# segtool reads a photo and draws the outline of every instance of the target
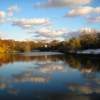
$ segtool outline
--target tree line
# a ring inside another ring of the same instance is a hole
[[[75,52],[81,50],[92,49],[96,49],[100,48],[100,33],[94,33],[90,34],[81,34],[77,37],[74,37],[68,40],[63,42],[64,50],[66,51],[67,50],[69,52]]]
[[[8,40],[0,39],[0,53],[4,53],[17,52],[29,52],[35,50],[42,50],[53,51],[53,50],[65,52],[75,52],[79,50],[93,49],[97,49],[100,48],[100,33],[98,32],[99,33],[85,34],[81,34],[77,37],[73,37],[68,40],[62,41],[61,42],[56,40],[50,41],[52,42],[47,43],[43,41],[39,41],[35,42],[34,40],[32,41],[22,41]]]
[[[10,40],[6,40],[0,39],[0,53],[9,53],[16,52],[14,53],[19,52],[31,52],[35,50],[42,50],[40,51],[45,50],[49,51],[52,50],[57,50],[58,48],[59,42],[55,40],[50,42],[51,43],[47,43],[43,41],[36,41],[38,42],[32,41],[20,41]]]

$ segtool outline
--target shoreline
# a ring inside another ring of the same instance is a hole
[[[42,53],[42,55],[46,53],[50,53],[49,54],[51,53],[51,55],[54,54],[52,55],[57,54],[66,54],[70,55],[68,54],[75,55],[82,55],[95,56],[99,56],[100,54],[100,49],[88,49],[84,50],[79,50],[74,52],[68,51],[66,53],[65,49],[64,51],[55,51],[57,52],[53,51],[39,51],[25,52],[18,52],[20,51],[15,52],[11,51],[13,52],[0,52],[0,54],[28,54],[32,53],[34,54],[37,53],[35,54]]]

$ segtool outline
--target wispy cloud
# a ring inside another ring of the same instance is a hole
[[[0,11],[0,23],[3,23],[5,21],[6,13],[4,11]]]
[[[85,5],[91,3],[92,0],[49,0],[45,2],[39,2],[33,6],[38,7],[48,8],[55,7],[70,7],[71,5],[71,7],[79,5]]]
[[[0,18],[4,18],[5,16],[5,12],[4,11],[0,11]]]
[[[13,5],[11,6],[6,10],[8,11],[1,11],[0,9],[0,23],[8,22],[11,17],[15,15],[13,14],[19,10],[19,7],[17,5]]]
[[[36,33],[46,37],[58,37],[62,36],[67,33],[68,33],[68,30],[63,28],[59,29],[56,29],[44,27],[44,28],[39,29],[34,32]]]
[[[15,12],[19,11],[19,9],[18,5],[13,5],[9,7],[7,12],[8,16],[13,16]]]
[[[66,14],[65,16],[69,17],[82,16],[92,14],[100,14],[100,7],[96,7],[84,6],[86,7],[81,7],[73,9]]]
[[[13,21],[12,20],[12,24],[18,26],[22,28],[30,28],[35,25],[48,25],[50,22],[50,20],[45,18],[32,18],[28,19],[24,18],[22,19],[17,19]]]
[[[91,23],[100,23],[100,16],[95,16],[97,17],[91,17],[87,18],[88,22]]]

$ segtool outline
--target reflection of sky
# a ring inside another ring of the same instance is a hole
[[[19,76],[17,77],[13,77],[16,81],[16,78],[18,82],[18,80],[19,78],[19,83],[20,83],[22,84],[18,84],[18,83],[17,84],[13,81],[11,80],[12,83],[10,84],[15,84],[14,87],[16,88],[20,88],[18,89],[22,88],[26,90],[28,89],[31,90],[31,89],[33,90],[37,90],[41,91],[44,90],[48,91],[49,88],[49,91],[54,91],[58,92],[57,91],[61,92],[62,90],[62,92],[67,91],[67,87],[66,83],[71,82],[78,82],[76,81],[81,79],[82,82],[82,80],[80,74],[80,72],[76,71],[75,71],[67,66],[65,68],[64,64],[62,67],[64,71],[62,71],[62,69],[58,71],[54,71],[53,69],[53,73],[47,74],[49,73],[45,73],[45,74],[41,72],[41,71],[40,69],[38,73],[38,71],[34,69],[28,72],[31,73],[32,71],[33,75],[32,75],[27,78],[25,77],[28,77],[22,74],[17,74],[23,72],[27,74],[28,71],[27,70],[31,67],[22,66],[26,68],[21,68],[19,71],[19,68],[21,64],[19,63],[18,67],[13,68],[14,66],[11,68],[10,67],[6,75],[10,75],[12,77],[12,75]],[[38,82],[30,81],[32,79],[33,76],[33,79],[36,75],[41,75],[42,78],[44,74],[45,76],[50,77],[47,83],[46,82],[44,86],[42,83],[43,82],[39,82],[40,83],[42,84],[38,84]],[[4,77],[5,73],[3,71],[2,74],[3,72],[3,77],[6,79],[6,77]],[[23,82],[22,83],[20,82],[24,80],[25,80],[27,81]],[[51,67],[54,67],[56,66],[53,66],[51,63]],[[27,80],[27,79],[31,79],[29,80]],[[52,71],[51,69],[50,72]],[[6,80],[4,81],[7,82]],[[28,63],[27,65],[29,65]],[[35,76],[34,75],[35,72]],[[73,77],[74,75],[74,79]],[[61,68],[61,65],[60,66]]]
[[[34,92],[54,93],[72,93],[72,92],[76,94],[90,94],[94,92],[96,93],[100,93],[100,73],[98,72],[84,73],[82,72],[78,69],[72,68],[69,64],[62,60],[57,59],[59,60],[55,62],[51,60],[48,64],[45,60],[39,62],[39,60],[35,61],[31,61],[25,62],[26,61],[20,62],[16,62],[3,65],[0,69],[0,94],[4,93],[5,94],[13,94],[30,95]],[[93,73],[94,77],[91,78],[91,77]],[[47,59],[48,61],[48,56]]]
[[[30,62],[22,63],[24,62],[18,62],[20,63],[16,62],[18,63],[9,64],[4,67],[3,66],[0,70],[0,74],[4,79],[5,77],[5,82],[7,82],[7,77],[8,77],[10,81],[11,79],[11,84],[14,84],[14,87],[17,88],[23,88],[27,90],[27,89],[32,90],[30,89],[37,90],[39,89],[40,91],[44,90],[48,91],[48,89],[51,91],[57,91],[61,92],[61,91],[63,92],[64,91],[66,86],[65,87],[65,83],[69,82],[70,80],[71,82],[76,81],[76,78],[78,79],[78,80],[82,78],[79,75],[81,73],[77,71],[75,71],[75,70],[71,68],[63,62],[61,63],[58,62],[46,64],[41,64]],[[41,82],[37,81],[38,82],[30,81],[31,80],[35,77],[35,81],[36,79],[35,75],[36,76],[39,76],[37,75],[41,75],[43,81],[44,76],[49,77],[48,79],[47,77],[48,81],[43,87],[43,82]],[[22,84],[15,83],[14,80],[12,82],[12,78],[13,78],[18,81],[19,78],[19,83],[20,83]],[[25,74],[24,76],[25,72],[26,74],[29,73],[33,73],[33,74],[28,76],[28,78]],[[19,77],[14,77],[14,75],[17,76]],[[22,82],[23,80],[27,80],[23,82]],[[75,79],[74,80],[73,77],[74,76]],[[21,72],[22,74],[20,74]],[[80,77],[76,77],[78,76]],[[39,82],[39,84],[37,83]]]
[[[7,76],[14,74],[17,74],[26,70],[29,68],[34,67],[34,64],[33,67],[31,62],[26,62],[28,63],[24,62],[18,62],[16,63],[8,64],[3,66],[3,67],[0,68],[0,75]]]

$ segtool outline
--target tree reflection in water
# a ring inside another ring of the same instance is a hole
[[[89,95],[92,94],[98,94],[99,96],[100,92],[100,61],[99,63],[100,58],[98,57],[81,56],[76,55],[78,56],[71,56],[67,57],[67,59],[68,57],[67,62],[71,67],[76,68],[81,72],[81,74],[83,77],[85,81],[85,82],[80,84],[80,83],[77,82],[73,83],[68,83],[68,86],[71,91],[76,93],[79,94]]]
[[[24,98],[25,100],[29,99],[40,100],[67,100],[65,99],[72,100],[94,100],[98,99],[99,100],[100,98],[99,93],[100,95],[100,61],[99,63],[100,58],[99,57],[95,57],[72,55],[68,55],[66,56],[62,54],[50,55],[30,55],[30,56],[22,54],[0,54],[0,99],[13,99],[18,100],[16,99]]]

